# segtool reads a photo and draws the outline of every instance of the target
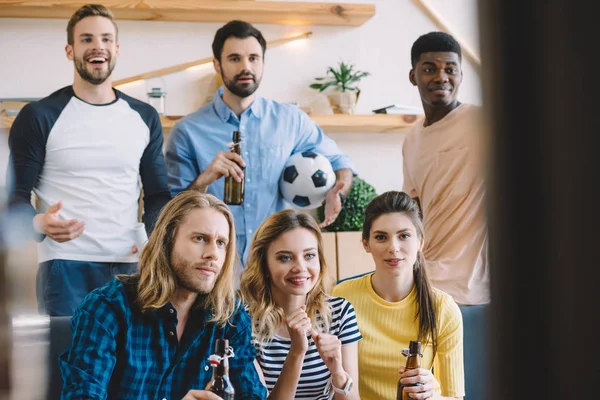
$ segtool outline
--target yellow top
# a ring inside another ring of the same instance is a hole
[[[342,297],[349,301],[354,307],[359,328],[363,338],[359,343],[359,389],[361,400],[395,399],[399,376],[398,369],[406,364],[406,359],[401,353],[401,349],[409,347],[409,342],[418,338],[418,322],[415,318],[417,310],[415,289],[404,299],[398,302],[389,302],[383,299],[374,291],[371,281],[372,273],[358,278],[345,281],[337,285],[333,291],[333,296]],[[422,347],[423,357],[421,361],[421,368],[434,368],[435,375],[441,386],[441,395],[449,397],[464,397],[463,332],[461,312],[451,296],[435,288],[438,329],[438,346],[435,360],[432,366],[433,349],[430,343]]]

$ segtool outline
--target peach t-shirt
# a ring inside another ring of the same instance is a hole
[[[488,235],[485,211],[485,133],[481,107],[462,103],[439,121],[425,128],[420,120],[408,133],[403,146],[404,191],[412,197],[419,197],[424,217],[425,243],[424,253],[429,277],[435,287],[451,295],[458,304],[471,305],[489,303],[489,283]]]

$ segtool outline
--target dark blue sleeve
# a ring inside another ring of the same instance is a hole
[[[157,111],[152,106],[117,91],[118,96],[122,98],[129,103],[130,107],[138,113],[149,128],[150,136],[149,142],[142,156],[140,164],[140,173],[143,189],[144,211],[143,220],[145,224],[148,235],[150,235],[155,225],[157,219],[163,207],[171,198],[169,191],[168,184],[167,171],[163,151],[163,138],[162,125]]]
[[[38,241],[43,240],[44,236],[34,231],[32,221],[37,212],[31,204],[31,194],[34,187],[42,170],[45,158],[47,138],[49,134],[49,130],[44,122],[44,116],[37,113],[33,104],[28,104],[18,114],[11,128],[8,140],[10,152],[9,161],[9,171],[11,175],[11,184],[9,198],[9,213],[12,221],[15,217],[20,220],[19,226],[22,226],[27,236],[33,237]]]
[[[144,194],[144,221],[149,236],[155,225],[157,219],[164,205],[169,201],[171,197],[169,192],[166,166],[163,151],[163,139],[162,126],[158,114],[154,111],[149,122],[150,132],[150,141],[143,154],[140,165],[140,172]]]
[[[21,109],[12,125],[8,139],[10,152],[9,163],[9,170],[11,181],[9,199],[9,219],[18,223],[10,225],[20,226],[22,230],[11,229],[11,236],[15,236],[22,232],[38,241],[43,240],[45,236],[34,231],[32,221],[37,212],[31,204],[31,192],[37,183],[45,162],[47,140],[54,125],[65,107],[74,95],[71,85],[58,90],[47,97],[38,101],[30,103]]]
[[[233,323],[233,327],[230,332],[229,344],[233,347],[235,356],[229,359],[230,378],[236,391],[235,396],[236,399],[266,399],[267,393],[266,387],[262,383],[254,365],[254,361],[256,357],[256,352],[254,347],[251,342],[251,318],[241,305],[236,311]]]

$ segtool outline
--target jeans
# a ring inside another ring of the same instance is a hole
[[[36,281],[36,294],[39,312],[51,316],[72,316],[76,308],[91,291],[109,282],[118,274],[131,274],[137,272],[137,263],[112,263],[77,261],[57,259],[44,262],[39,265]]]

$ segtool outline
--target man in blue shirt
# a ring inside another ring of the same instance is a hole
[[[79,306],[71,320],[73,345],[60,356],[60,366],[64,383],[61,399],[183,399],[215,399],[213,395],[203,391],[212,374],[208,357],[215,352],[216,338],[226,338],[233,350],[229,363],[229,374],[238,399],[265,399],[266,391],[254,366],[255,350],[251,343],[251,319],[235,296],[234,272],[235,246],[235,231],[233,217],[225,204],[213,196],[195,191],[185,191],[169,202],[160,215],[150,239],[142,251],[139,274],[123,275],[90,293]]]
[[[255,95],[263,74],[266,43],[260,31],[244,21],[231,21],[218,30],[213,41],[214,66],[225,85],[219,89],[212,102],[182,119],[174,126],[167,145],[166,159],[170,189],[172,196],[186,189],[205,191],[223,199],[225,177],[231,176],[238,181],[245,180],[245,199],[241,206],[231,206],[237,230],[238,252],[242,260],[246,260],[251,238],[255,230],[265,218],[287,207],[279,193],[278,183],[286,162],[293,153],[310,151],[321,154],[329,159],[336,174],[336,185],[328,192],[325,202],[325,218],[321,226],[327,226],[333,222],[341,210],[343,200],[352,185],[353,171],[349,158],[343,154],[334,141],[327,137],[311,118],[295,106],[276,102]],[[242,158],[228,149],[234,130],[242,133]]]

